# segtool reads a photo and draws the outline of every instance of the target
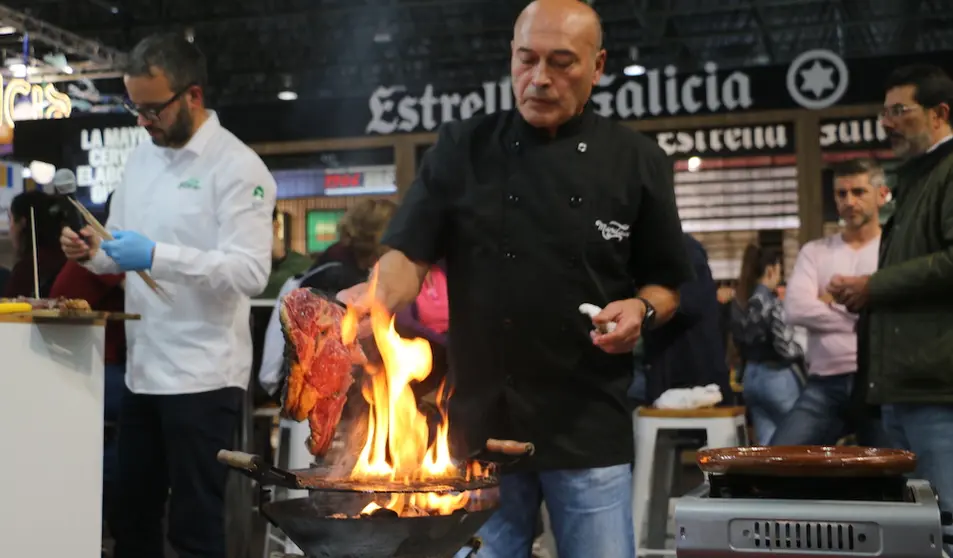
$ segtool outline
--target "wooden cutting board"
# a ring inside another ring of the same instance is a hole
[[[99,322],[133,320],[140,320],[142,315],[125,313],[94,311],[68,311],[52,309],[48,310],[34,310],[30,312],[7,314],[0,314],[0,322],[13,323],[59,323],[92,324]]]

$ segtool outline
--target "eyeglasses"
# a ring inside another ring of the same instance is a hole
[[[910,111],[914,110],[920,106],[918,105],[911,105],[895,104],[893,105],[883,107],[878,116],[880,119],[884,119],[888,118],[893,119],[898,118]]]
[[[122,103],[125,110],[137,117],[141,117],[150,121],[157,121],[163,111],[180,98],[196,84],[190,84],[185,87],[176,93],[167,101],[161,104],[145,105],[137,105],[127,98]]]

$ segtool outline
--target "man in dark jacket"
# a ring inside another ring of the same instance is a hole
[[[695,272],[695,279],[683,284],[679,289],[680,305],[671,321],[652,331],[644,333],[644,362],[646,382],[646,400],[652,402],[669,389],[717,384],[721,390],[724,402],[731,403],[732,399],[725,350],[725,344],[720,325],[720,306],[717,299],[717,288],[709,267],[707,254],[701,243],[687,233],[683,235],[685,246]]]
[[[831,284],[832,295],[853,310],[866,309],[869,317],[866,347],[867,398],[870,403],[882,405],[883,426],[894,445],[918,454],[917,475],[930,481],[938,492],[941,509],[953,512],[953,441],[948,434],[953,428],[953,249],[953,130],[950,124],[950,108],[953,104],[953,81],[941,69],[929,66],[912,66],[897,70],[889,79],[881,118],[897,156],[906,160],[898,170],[895,188],[896,210],[883,229],[878,271],[867,277],[835,277]]]

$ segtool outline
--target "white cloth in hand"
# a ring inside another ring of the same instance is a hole
[[[723,397],[717,384],[710,384],[704,387],[698,386],[691,388],[676,388],[670,389],[665,392],[655,401],[654,407],[664,409],[694,409],[711,407],[722,401]]]
[[[602,312],[602,308],[589,303],[584,303],[579,306],[579,312],[590,317],[591,320],[600,313]],[[610,333],[616,328],[617,324],[614,322],[610,322],[604,326],[600,326],[597,328],[602,333]]]

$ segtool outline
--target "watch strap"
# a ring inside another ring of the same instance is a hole
[[[643,297],[635,297],[639,300],[645,305],[646,310],[643,318],[642,325],[642,329],[651,329],[655,326],[656,311],[654,307],[648,300]]]

